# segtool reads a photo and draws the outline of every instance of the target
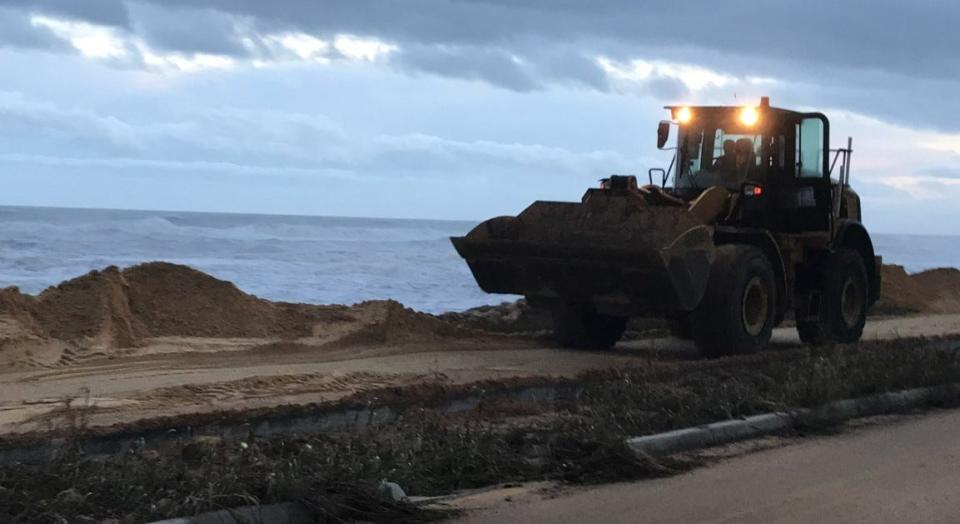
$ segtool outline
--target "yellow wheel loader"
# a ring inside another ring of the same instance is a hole
[[[451,238],[456,250],[466,260],[479,286],[487,292],[524,295],[532,305],[552,311],[556,339],[567,347],[610,348],[621,338],[629,317],[661,317],[669,320],[674,335],[694,340],[701,353],[710,357],[754,352],[767,346],[772,330],[792,311],[801,340],[810,344],[854,342],[860,338],[868,309],[880,296],[881,261],[861,220],[860,198],[849,186],[852,138],[844,148],[830,149],[830,125],[826,116],[771,107],[765,96],[757,106],[668,106],[671,118],[658,123],[657,146],[675,153],[668,169],[650,169],[646,185],[639,185],[635,176],[611,176],[587,191],[579,202],[536,201],[517,216],[496,217],[480,224],[465,236]]]

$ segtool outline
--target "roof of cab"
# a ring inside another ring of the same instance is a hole
[[[731,111],[738,110],[747,105],[747,104],[742,105],[720,106],[675,105],[664,106],[665,109],[673,110],[682,107],[687,107],[699,111],[714,112]],[[760,98],[760,103],[757,107],[765,111],[772,111],[786,115],[797,117],[806,114],[801,112],[780,108],[771,107],[769,97],[765,96]]]
[[[687,105],[669,105],[664,107],[664,109],[673,110],[683,107],[687,107],[693,110],[699,111],[713,112],[730,111],[739,110],[747,105],[727,106],[709,106]],[[771,111],[798,116],[805,114],[797,111],[768,106],[763,108],[764,111]]]

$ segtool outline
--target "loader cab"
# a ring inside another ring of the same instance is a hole
[[[677,132],[675,167],[672,190],[675,196],[691,201],[708,188],[720,185],[736,195],[733,213],[724,220],[738,225],[759,227],[782,232],[829,231],[831,226],[832,195],[828,164],[829,122],[821,113],[803,113],[770,107],[765,97],[759,106],[718,106],[668,107]]]

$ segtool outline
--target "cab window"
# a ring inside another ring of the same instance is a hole
[[[823,176],[824,153],[823,149],[824,135],[823,122],[818,118],[805,118],[797,125],[796,134],[796,142],[797,158],[796,173],[798,177],[818,178]]]

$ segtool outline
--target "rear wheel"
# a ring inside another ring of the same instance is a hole
[[[625,317],[610,316],[598,313],[588,306],[577,304],[570,305],[564,304],[553,308],[552,313],[555,337],[560,344],[566,347],[586,349],[607,349],[613,346],[622,336],[625,330],[627,321]]]
[[[692,317],[694,339],[702,355],[709,357],[717,357],[726,355],[752,353],[764,348],[769,341],[775,321],[776,301],[775,277],[770,261],[762,251],[755,247],[744,245],[728,245],[717,248],[717,258],[712,269],[705,296]]]
[[[814,345],[822,345],[833,341],[841,343],[851,343],[860,339],[864,328],[869,301],[869,293],[867,276],[863,258],[853,249],[840,249],[830,255],[821,278],[821,311],[820,320],[797,322],[797,330],[802,342]]]

